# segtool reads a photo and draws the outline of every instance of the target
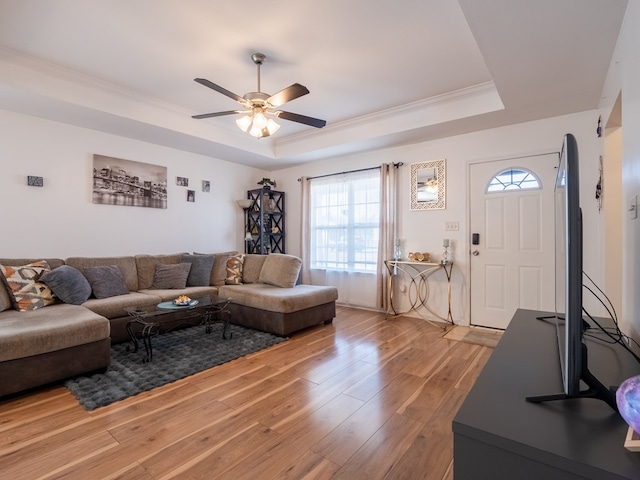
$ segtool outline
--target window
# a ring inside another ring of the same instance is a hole
[[[310,200],[311,248],[310,268],[356,272],[376,272],[379,235],[380,201],[380,169],[374,169],[365,171],[349,173],[310,180]]]
[[[522,169],[509,169],[497,174],[491,181],[487,189],[487,192],[492,192],[508,190],[533,189],[540,189],[540,184],[536,176],[532,172]]]

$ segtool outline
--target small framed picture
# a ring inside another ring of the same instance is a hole
[[[39,176],[30,176],[30,174],[27,178],[27,185],[32,186],[42,187],[43,185],[43,177]]]
[[[195,190],[187,190],[187,201],[190,202],[195,202]]]
[[[176,176],[176,184],[179,186],[189,187],[189,179],[186,177],[182,177],[178,176],[177,178]]]
[[[206,180],[203,180],[202,183],[202,191],[205,192],[210,192],[210,181]]]

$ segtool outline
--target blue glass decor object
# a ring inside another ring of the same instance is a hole
[[[624,381],[618,388],[616,392],[616,401],[620,414],[627,424],[636,432],[640,432],[640,376],[634,376]]]

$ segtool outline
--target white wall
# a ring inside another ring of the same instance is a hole
[[[560,151],[564,133],[573,133],[577,138],[581,163],[581,203],[583,207],[585,238],[584,268],[597,283],[602,284],[603,273],[602,258],[602,218],[597,212],[594,196],[598,173],[598,159],[602,151],[602,140],[596,137],[597,110],[494,129],[397,148],[364,153],[278,171],[272,174],[287,193],[288,252],[300,255],[300,245],[295,241],[300,238],[300,186],[296,178],[303,176],[312,176],[380,165],[381,163],[402,162],[406,165],[401,168],[400,237],[405,240],[405,252],[414,251],[429,252],[439,258],[442,252],[442,238],[450,238],[454,246],[455,263],[453,278],[453,316],[456,323],[469,324],[469,293],[468,289],[469,269],[470,233],[468,229],[468,180],[470,163]],[[410,163],[443,159],[447,159],[447,193],[445,210],[410,211]],[[444,274],[439,280],[436,275],[432,276],[434,311],[446,313]],[[461,229],[457,232],[445,231],[446,221],[458,221]],[[592,312],[600,313],[596,306],[589,303]]]
[[[237,165],[228,162],[51,121],[0,110],[0,211],[1,224],[0,257],[53,257],[131,255],[141,253],[169,253],[185,251],[213,252],[234,249],[242,250],[242,211],[234,201],[246,197],[246,189],[257,188],[255,183],[269,172]],[[168,208],[162,209],[92,204],[92,154],[98,154],[159,165],[167,166],[168,182]],[[176,186],[176,175],[189,178],[189,189],[196,190],[196,203],[186,202],[186,188]],[[44,176],[44,188],[30,187],[25,184],[27,175]],[[211,193],[202,192],[201,183],[205,179],[211,181]]]
[[[622,329],[640,341],[640,296],[637,291],[640,287],[640,219],[631,220],[627,211],[630,199],[636,195],[640,196],[640,59],[637,52],[637,47],[640,43],[640,3],[629,1],[622,29],[614,55],[603,95],[602,108],[606,116],[610,113],[614,102],[621,91],[622,95],[622,249],[623,253],[622,264],[622,312],[618,312]]]

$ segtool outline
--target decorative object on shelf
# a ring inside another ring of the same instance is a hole
[[[450,249],[451,245],[450,244],[450,240],[448,239],[443,239],[443,248],[442,263],[447,263],[451,261],[452,261],[452,257]]]
[[[411,210],[421,210],[446,209],[446,168],[445,159],[441,160],[423,162],[411,164],[411,171],[410,190],[411,194],[410,207]]]
[[[409,260],[421,262],[430,262],[430,254],[425,252],[426,253],[414,252],[410,252],[408,256]]]
[[[272,213],[276,211],[276,203],[272,193],[267,194],[265,193],[263,200],[265,207],[265,211],[269,213]]]
[[[263,179],[258,182],[257,183],[257,184],[262,186],[262,188],[267,190],[271,189],[272,185],[274,187],[276,186],[276,182],[271,180],[271,179],[264,177]]]
[[[207,193],[210,192],[210,181],[206,180],[203,180],[202,183],[202,191]]]
[[[100,204],[160,208],[167,208],[167,167],[155,165],[134,161],[94,154],[93,159],[93,204]]]
[[[28,186],[32,186],[43,187],[43,177],[39,176],[27,176],[27,184]]]

